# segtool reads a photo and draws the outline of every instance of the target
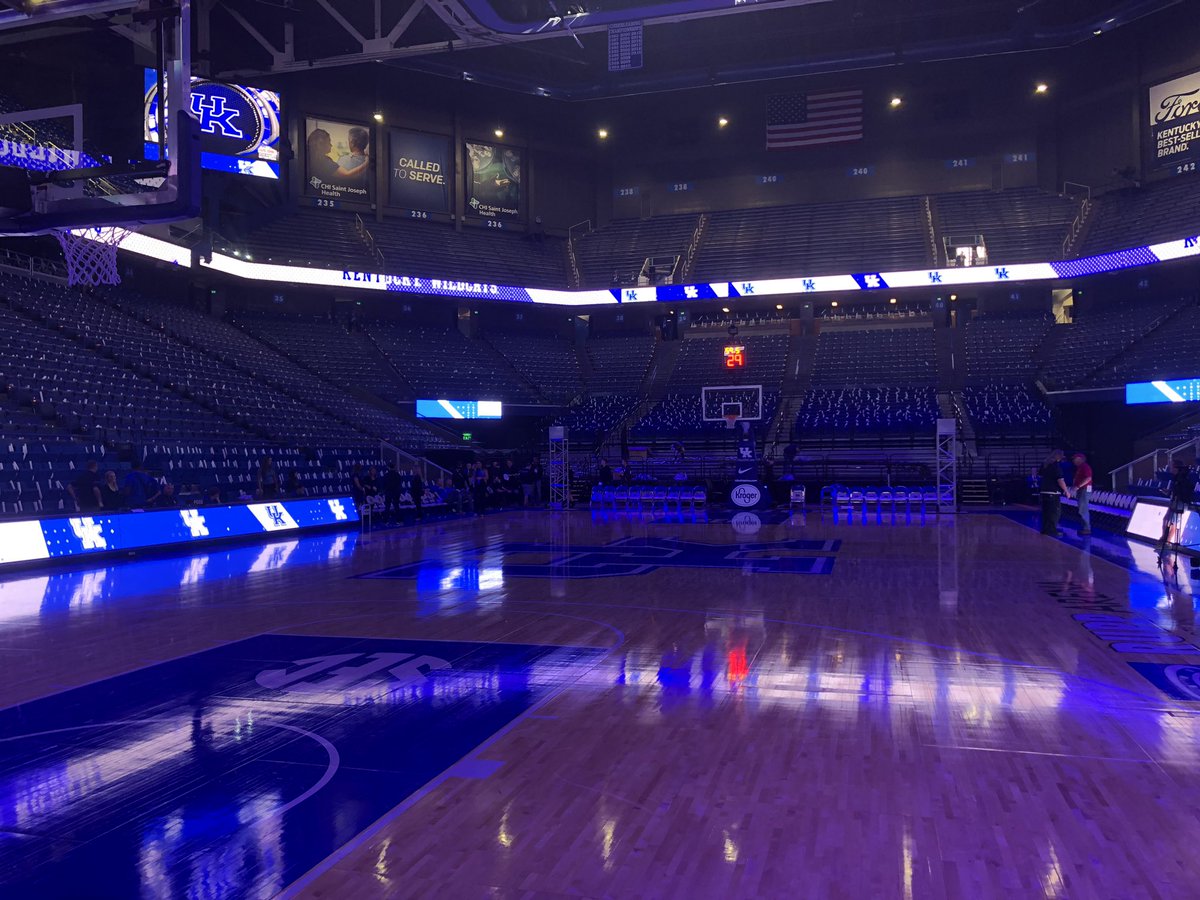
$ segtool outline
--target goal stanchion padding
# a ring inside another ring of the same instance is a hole
[[[112,227],[92,227],[85,229],[53,229],[53,234],[63,251],[67,266],[69,284],[82,286],[115,285],[121,282],[117,261],[117,250],[120,242],[127,232],[123,229]]]

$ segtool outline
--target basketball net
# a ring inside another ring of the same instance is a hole
[[[67,266],[69,284],[82,286],[115,285],[121,282],[117,261],[117,250],[121,240],[128,232],[122,228],[97,226],[75,231],[67,229],[54,229],[52,233],[62,248]]]
[[[737,421],[741,417],[736,413],[730,413],[723,416],[726,422],[727,429],[731,430],[735,429]]]

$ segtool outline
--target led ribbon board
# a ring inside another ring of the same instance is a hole
[[[416,402],[416,414],[418,418],[459,419],[502,419],[502,401],[471,400],[419,399]]]
[[[1126,383],[1126,405],[1157,403],[1182,403],[1200,400],[1200,378],[1161,380],[1149,382]]]
[[[590,306],[642,302],[676,302],[692,300],[865,291],[915,287],[953,288],[962,286],[1048,281],[1093,275],[1200,255],[1200,235],[1160,243],[1069,260],[1006,266],[999,265],[785,278],[779,279],[573,291],[500,285],[481,282],[396,274],[385,274],[262,263],[214,252],[212,261],[201,265],[232,276],[250,280],[485,300],[536,303],[565,306]],[[190,265],[189,251],[172,243],[129,231],[119,244],[121,249],[185,266]],[[86,228],[74,232],[87,237]]]
[[[13,564],[180,544],[198,544],[223,539],[305,529],[359,520],[359,514],[352,497],[335,497],[238,505],[89,515],[8,522],[0,522],[0,568]]]

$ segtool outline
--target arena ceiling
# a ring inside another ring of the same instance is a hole
[[[528,93],[577,100],[925,62],[1055,49],[1098,38],[1184,0],[192,0],[200,53],[212,77],[242,78],[376,62]],[[91,12],[82,27],[110,29],[137,41],[139,16],[166,0],[0,0],[0,30],[23,23],[22,38],[39,31],[49,36],[80,25],[79,12]],[[611,24],[644,23],[642,67],[622,72],[609,72],[608,31]]]

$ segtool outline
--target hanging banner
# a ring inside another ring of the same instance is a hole
[[[363,124],[351,124],[310,117],[306,119],[305,135],[306,151],[305,157],[306,173],[305,193],[310,196],[345,201],[370,202],[373,195],[371,148],[371,129]]]
[[[449,137],[397,129],[389,131],[389,203],[393,206],[437,213],[451,213],[450,189],[451,145]]]
[[[514,220],[520,218],[522,168],[521,151],[513,148],[470,142],[465,143],[466,176],[466,198],[467,214],[489,219],[505,219]]]
[[[1165,168],[1200,159],[1200,71],[1149,87],[1148,120],[1151,167]]]

